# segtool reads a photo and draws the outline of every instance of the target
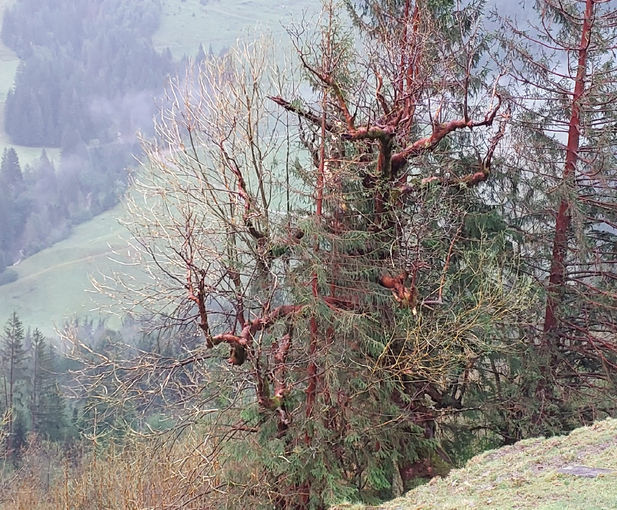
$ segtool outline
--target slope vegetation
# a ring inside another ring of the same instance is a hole
[[[11,268],[18,276],[16,281],[0,286],[0,325],[6,321],[12,311],[16,311],[27,326],[38,327],[47,335],[52,335],[55,328],[61,327],[64,321],[77,317],[88,316],[92,318],[98,318],[97,308],[103,304],[101,296],[94,294],[90,279],[101,274],[110,274],[114,271],[131,269],[127,266],[120,266],[116,260],[127,256],[128,245],[123,236],[124,230],[115,219],[120,215],[120,206],[98,216],[91,220],[76,227],[68,238],[23,260]]]
[[[577,429],[566,436],[525,440],[513,445],[484,453],[470,460],[465,468],[453,471],[445,479],[437,478],[399,498],[377,508],[388,510],[458,510],[484,509],[505,510],[602,510],[617,509],[617,419],[607,419],[591,426]],[[375,508],[358,505],[342,505],[335,508],[357,510]]]

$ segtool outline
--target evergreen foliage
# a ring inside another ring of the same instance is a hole
[[[74,382],[67,373],[67,362],[45,338],[37,328],[32,332],[26,331],[17,313],[13,313],[4,327],[0,349],[0,415],[6,419],[0,422],[0,437],[4,438],[0,458],[10,459],[15,466],[19,466],[24,448],[34,445],[39,441],[59,442],[73,440],[75,436],[74,426],[66,419],[68,411],[62,386],[74,386]],[[78,411],[81,404],[73,408]]]
[[[475,4],[457,13],[450,4],[388,6],[370,30],[358,12],[355,18],[366,41],[361,52],[328,3],[318,41],[302,39],[303,28],[289,30],[300,59],[302,74],[314,92],[307,98],[297,93],[306,87],[277,80],[283,73],[258,44],[238,47],[221,59],[207,59],[192,80],[194,90],[175,82],[157,128],[157,137],[144,147],[149,161],[136,176],[129,225],[143,251],[143,264],[160,277],[144,287],[131,287],[127,297],[154,314],[162,314],[178,325],[202,333],[204,341],[173,362],[159,352],[138,354],[133,360],[107,356],[107,376],[98,373],[102,365],[90,360],[90,380],[104,380],[131,365],[131,383],[113,382],[119,404],[132,399],[140,409],[156,395],[169,404],[165,412],[177,430],[194,421],[212,425],[212,439],[222,441],[220,461],[229,466],[226,488],[237,507],[267,502],[278,508],[322,508],[343,498],[372,502],[398,494],[417,479],[440,471],[452,461],[439,442],[441,417],[463,407],[472,376],[490,367],[488,355],[510,346],[501,340],[529,303],[529,281],[519,274],[505,222],[484,196],[480,184],[492,178],[491,163],[509,116],[482,57],[487,44],[479,27],[480,12]],[[228,348],[230,369],[214,362]],[[151,391],[136,391],[136,376]]]
[[[127,197],[128,223],[148,279],[118,278],[114,286],[98,285],[117,299],[122,290],[131,314],[140,313],[149,332],[138,338],[86,322],[73,324],[64,334],[72,341],[71,364],[80,376],[72,425],[101,452],[113,457],[115,444],[131,445],[130,432],[198,442],[178,465],[189,470],[175,504],[238,508],[321,509],[345,499],[375,504],[463,461],[479,449],[511,443],[529,435],[558,433],[615,411],[615,239],[614,110],[614,82],[615,13],[607,5],[594,2],[538,2],[541,29],[503,39],[508,61],[503,71],[487,60],[494,40],[482,27],[482,2],[456,3],[450,0],[345,1],[353,26],[341,22],[333,2],[326,2],[316,33],[301,26],[289,28],[299,67],[283,71],[264,42],[241,44],[217,59],[200,48],[198,70],[171,85],[152,140],[144,142],[145,160]],[[31,385],[15,382],[15,388],[30,399],[9,405],[8,377],[3,406],[12,410],[9,438],[17,445],[28,427],[53,441],[63,436],[50,417],[69,431],[52,356],[39,332],[34,331],[28,369],[22,356],[18,372],[31,374]],[[62,181],[42,156],[40,178],[62,191],[80,180]],[[77,133],[62,136],[72,153],[93,154]],[[1,174],[18,176],[6,152]],[[7,325],[6,338],[23,336]]]
[[[0,350],[0,360],[2,364],[3,407],[8,414],[7,430],[5,450],[11,456],[15,456],[23,444],[25,435],[21,408],[23,404],[23,383],[25,379],[25,365],[27,354],[24,348],[24,332],[23,325],[15,311],[8,321],[4,329],[3,340]]]
[[[152,46],[151,37],[158,26],[161,13],[160,3],[149,0],[128,3],[117,0],[73,2],[68,0],[46,1],[21,0],[5,12],[2,36],[3,42],[17,53],[22,62],[18,70],[14,88],[8,95],[5,119],[6,130],[15,143],[22,145],[56,147],[72,152],[77,145],[96,139],[102,144],[116,142],[119,137],[132,135],[139,128],[134,119],[112,114],[112,109],[130,97],[134,100],[145,94],[155,95],[161,87],[164,78],[173,68],[169,55],[157,53]]]
[[[66,433],[66,421],[64,400],[58,386],[58,381],[56,355],[53,346],[49,345],[39,330],[35,328],[31,340],[31,361],[30,392],[28,405],[31,419],[31,430],[41,436],[54,441],[63,439]]]
[[[23,175],[17,154],[14,148],[11,147],[4,150],[0,167],[0,184],[4,190],[14,194],[23,183]]]
[[[617,112],[610,98],[617,94],[617,71],[612,56],[617,46],[617,32],[612,20],[616,12],[613,6],[591,2],[539,2],[537,6],[539,21],[525,31],[515,31],[508,20],[504,21],[507,35],[500,40],[512,60],[512,90],[514,110],[511,148],[504,162],[504,177],[494,184],[491,194],[499,201],[502,218],[516,234],[511,236],[513,247],[521,256],[521,270],[536,280],[541,305],[532,309],[512,333],[524,341],[505,359],[493,358],[494,374],[480,383],[478,404],[487,402],[486,389],[501,396],[494,407],[485,406],[491,427],[503,441],[510,443],[531,436],[559,434],[617,411],[614,398],[617,360],[615,290],[617,267],[615,260],[617,205],[614,148],[616,141],[613,126]]]

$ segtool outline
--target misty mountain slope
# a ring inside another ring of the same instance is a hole
[[[5,45],[0,40],[0,119],[4,119],[4,112],[7,94],[12,89],[17,71],[20,61],[16,53]],[[39,158],[41,151],[41,147],[31,147],[14,144],[5,131],[4,126],[4,122],[0,122],[0,154],[6,147],[14,147],[18,154],[22,164],[29,164]],[[0,26],[2,21],[6,8],[14,3],[14,0],[0,0]],[[59,155],[59,151],[54,149],[48,149],[48,155],[53,159]]]
[[[90,276],[127,269],[109,260],[110,248],[126,251],[125,229],[117,223],[116,218],[123,215],[120,207],[116,207],[76,227],[68,238],[30,257],[23,258],[17,266],[10,268],[18,277],[17,281],[0,286],[0,319],[7,318],[12,311],[17,311],[25,323],[38,326],[47,334],[53,334],[53,326],[60,326],[63,320],[82,314],[97,315],[92,309],[98,306],[94,300],[101,298],[92,292]],[[159,28],[153,36],[155,46],[159,49],[170,47],[175,55],[195,55],[201,44],[205,49],[229,46],[248,29],[259,27],[270,29],[275,33],[284,33],[282,23],[288,22],[291,16],[300,16],[307,4],[315,10],[318,6],[307,0],[293,0],[286,3],[287,9],[281,9],[282,3],[265,0],[233,0],[226,2],[211,0],[205,7],[197,0],[164,0],[162,7],[163,16]],[[5,48],[0,48],[0,58],[7,56],[15,55]]]
[[[74,226],[114,206],[126,187],[127,178],[126,167],[135,163],[131,155],[139,152],[136,131],[150,132],[157,99],[161,94],[168,76],[181,64],[173,62],[170,51],[157,52],[153,47],[151,37],[160,23],[161,7],[156,0],[138,0],[127,3],[120,0],[15,0],[3,13],[1,41],[20,58],[14,82],[7,93],[4,109],[4,127],[12,142],[38,150],[41,157],[27,165],[21,164],[14,150],[10,148],[11,164],[0,167],[0,174],[6,193],[0,197],[0,219],[6,227],[0,238],[0,270],[66,237]],[[47,152],[41,153],[42,146],[60,149],[60,157],[50,160]]]

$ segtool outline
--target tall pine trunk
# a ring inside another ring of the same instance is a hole
[[[571,224],[571,211],[572,203],[571,192],[573,187],[577,161],[579,154],[579,146],[581,121],[580,116],[581,106],[580,102],[585,91],[585,80],[587,72],[587,51],[589,46],[592,28],[592,22],[594,11],[594,0],[586,0],[586,4],[581,34],[580,46],[578,50],[578,63],[572,102],[572,109],[569,124],[565,165],[562,180],[565,190],[559,206],[556,218],[552,255],[543,329],[544,337],[544,345],[547,347],[559,338],[559,308],[566,283],[566,260],[568,252],[568,234]]]

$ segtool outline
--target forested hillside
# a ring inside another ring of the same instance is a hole
[[[8,94],[5,115],[5,128],[15,143],[22,145],[59,147],[65,152],[72,152],[78,145],[97,139],[99,144],[113,143],[124,137],[133,139],[136,130],[150,121],[152,110],[152,99],[164,87],[165,77],[175,69],[168,51],[164,56],[153,49],[151,40],[160,22],[161,10],[160,2],[148,1],[122,2],[118,0],[73,2],[66,0],[47,2],[22,0],[3,14],[2,39],[5,45],[14,50],[22,61],[16,77],[14,89]]]
[[[152,38],[160,22],[161,2],[86,1],[78,3],[70,1],[37,1],[21,0],[4,12],[1,40],[21,58],[14,85],[8,93],[4,113],[5,131],[17,145],[60,149],[60,159],[54,166],[45,153],[27,168],[21,168],[15,151],[9,149],[4,158],[10,158],[2,168],[2,178],[10,184],[0,202],[0,211],[8,226],[0,241],[0,270],[66,236],[73,225],[84,221],[116,204],[124,190],[128,174],[125,167],[134,163],[133,155],[139,152],[136,136],[138,130],[148,132],[156,105],[156,97],[161,94],[168,76],[179,68],[168,51],[160,53],[153,49]]]

